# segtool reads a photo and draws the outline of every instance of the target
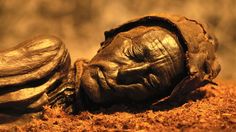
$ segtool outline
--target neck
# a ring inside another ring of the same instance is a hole
[[[77,60],[75,63],[73,68],[71,68],[69,74],[68,74],[66,79],[62,81],[61,85],[53,91],[49,93],[48,92],[49,100],[49,104],[53,107],[57,106],[62,107],[65,111],[69,113],[73,113],[82,107],[81,104],[82,103],[80,99],[81,93],[80,82],[83,71],[84,66],[86,65],[86,61],[84,60]]]

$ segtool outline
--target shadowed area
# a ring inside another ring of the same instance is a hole
[[[182,102],[170,105],[164,103],[149,107],[146,105],[116,105],[106,108],[101,108],[96,111],[84,111],[77,115],[69,115],[67,114],[59,108],[50,109],[50,108],[46,106],[42,116],[37,118],[37,116],[31,117],[31,122],[24,124],[19,121],[15,123],[22,125],[4,124],[0,125],[0,130],[23,131],[42,131],[46,130],[57,131],[96,131],[104,131],[108,130],[121,131],[136,131],[140,130],[145,131],[153,130],[158,131],[181,131],[179,130],[188,131],[196,131],[209,129],[215,131],[234,131],[236,128],[236,115],[235,111],[236,107],[236,100],[235,83],[227,81],[228,82],[217,81],[218,86],[207,85],[192,93],[187,96],[184,102]],[[20,121],[26,121],[25,119]]]

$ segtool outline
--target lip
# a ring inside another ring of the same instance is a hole
[[[99,86],[100,87],[104,90],[113,90],[113,87],[111,87],[115,84],[112,83],[110,84],[107,79],[106,77],[100,68],[98,66],[97,71],[97,79],[96,79]],[[149,74],[147,77],[143,78],[143,82],[144,84],[139,83],[136,85],[140,85],[140,84],[144,86],[144,87],[148,87],[154,89],[158,89],[156,88],[160,86],[159,81],[160,80],[156,77],[157,76],[153,74]],[[125,86],[126,87],[130,86],[128,85],[118,85],[121,87]],[[133,86],[137,84],[129,84]]]
[[[153,74],[149,74],[148,77],[144,78],[144,84],[147,88],[148,87],[155,89],[159,86],[159,81],[157,77]]]

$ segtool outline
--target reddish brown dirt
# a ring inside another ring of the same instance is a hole
[[[222,131],[236,131],[236,87],[235,83],[227,81],[226,82],[218,81],[219,86],[208,85],[199,89],[200,90],[195,91],[186,97],[185,103],[159,104],[155,106],[148,107],[139,105],[135,106],[115,105],[109,108],[102,108],[98,111],[92,112],[84,111],[77,115],[69,115],[65,113],[59,108],[49,109],[51,108],[46,107],[44,113],[40,119],[34,118],[30,122],[19,125],[5,125],[0,126],[0,130],[13,131],[135,131],[139,130],[144,131],[193,131],[205,130]]]

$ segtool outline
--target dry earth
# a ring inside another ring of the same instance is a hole
[[[173,103],[169,104],[165,103],[156,105],[132,105],[128,106],[124,105],[117,105],[107,108],[101,108],[97,111],[84,111],[76,115],[69,115],[65,113],[59,108],[50,109],[49,107],[45,107],[45,110],[42,115],[38,114],[32,115],[26,115],[9,120],[2,118],[6,123],[1,122],[0,129],[2,131],[74,131],[191,131],[207,130],[216,131],[236,131],[236,86],[234,82],[230,81],[218,81],[218,86],[207,85],[192,93],[181,103]],[[29,116],[33,119],[28,119]]]

